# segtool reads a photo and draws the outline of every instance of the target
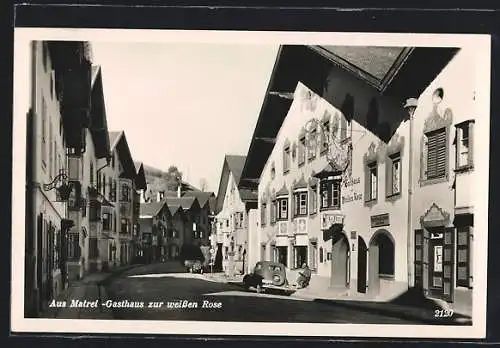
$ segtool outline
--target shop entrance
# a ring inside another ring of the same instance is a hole
[[[357,291],[360,293],[366,293],[367,287],[367,247],[363,239],[358,236],[358,251],[357,274]]]
[[[430,229],[429,250],[429,278],[428,282],[429,286],[429,291],[430,295],[435,297],[442,298],[444,294],[443,281],[443,262],[444,240],[443,235],[444,227],[440,228],[434,228]]]
[[[294,249],[294,267],[296,268],[300,268],[305,262],[307,265],[307,246],[295,246]]]
[[[373,236],[370,242],[369,251],[369,278],[368,291],[371,293],[376,294],[380,293],[380,287],[381,279],[393,280],[394,278],[395,267],[394,256],[394,242],[390,233],[386,230],[378,230]]]
[[[332,250],[332,254],[331,287],[347,287],[349,283],[349,244],[347,239],[345,235],[341,233],[338,240],[333,244]]]
[[[276,260],[274,261],[281,263],[285,266],[288,267],[287,263],[287,259],[288,247],[286,246],[277,246],[275,250],[276,250]]]

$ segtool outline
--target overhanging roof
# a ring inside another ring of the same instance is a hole
[[[120,175],[120,177],[132,179],[135,179],[136,175],[136,171],[135,166],[126,137],[124,131],[120,131],[118,132],[110,132],[109,135],[111,142],[111,152],[115,149],[117,150],[119,159],[123,167],[123,171]]]
[[[428,85],[455,55],[458,49],[450,47],[401,47],[376,49],[372,47],[359,48],[356,55],[345,47],[335,49],[330,46],[311,46],[285,45],[280,47],[254,131],[241,177],[239,187],[256,188],[264,166],[274,147],[274,143],[292,102],[291,96],[300,81],[315,93],[323,97],[323,89],[328,75],[334,67],[344,71],[346,75],[363,83],[381,98],[389,98],[394,105],[403,104],[407,98],[419,96]],[[369,67],[369,59],[380,62],[381,67]],[[326,100],[339,109],[338,101]],[[336,95],[337,100],[347,100],[342,96]]]
[[[91,93],[91,121],[90,130],[93,142],[94,142],[94,149],[96,158],[108,158],[111,152],[108,128],[102,81],[102,74],[100,66],[92,66]]]

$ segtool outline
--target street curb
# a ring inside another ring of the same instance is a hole
[[[472,319],[468,317],[451,319],[452,320],[435,319],[433,315],[430,317],[420,315],[409,312],[402,312],[404,311],[388,308],[378,307],[376,308],[353,302],[348,300],[344,301],[317,298],[313,300],[319,303],[345,307],[348,308],[355,308],[362,311],[370,313],[379,314],[387,316],[409,320],[418,321],[426,324],[441,325],[472,325]]]

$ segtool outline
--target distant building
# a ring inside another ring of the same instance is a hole
[[[162,257],[164,254],[164,247],[167,234],[168,222],[170,217],[170,213],[164,201],[159,202],[143,203],[140,206],[140,214],[139,218],[142,243],[142,250],[145,260],[150,263],[153,262],[161,261]]]
[[[248,211],[257,207],[257,192],[245,189],[238,189],[238,185],[245,161],[246,156],[230,155],[226,155],[224,159],[217,198],[216,213],[215,220],[216,232],[213,236],[212,241],[212,247],[215,251],[215,261],[214,268],[221,269],[228,273],[243,273],[247,272],[249,264],[247,256],[249,238],[248,237]]]

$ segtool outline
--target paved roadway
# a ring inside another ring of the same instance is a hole
[[[185,273],[179,263],[164,263],[137,267],[127,271],[111,279],[106,286],[109,299],[117,305],[125,302],[144,302],[144,308],[113,308],[113,315],[116,319],[165,320],[241,321],[248,322],[287,322],[350,323],[391,324],[417,324],[412,322],[390,317],[358,311],[354,309],[342,307],[276,294],[260,294],[245,291],[239,286],[206,280],[204,276]],[[171,308],[180,301],[185,306],[194,306],[193,303],[197,304],[198,308]],[[164,302],[160,306],[157,302]],[[151,302],[152,308],[148,308]],[[203,308],[204,304],[209,306]]]

